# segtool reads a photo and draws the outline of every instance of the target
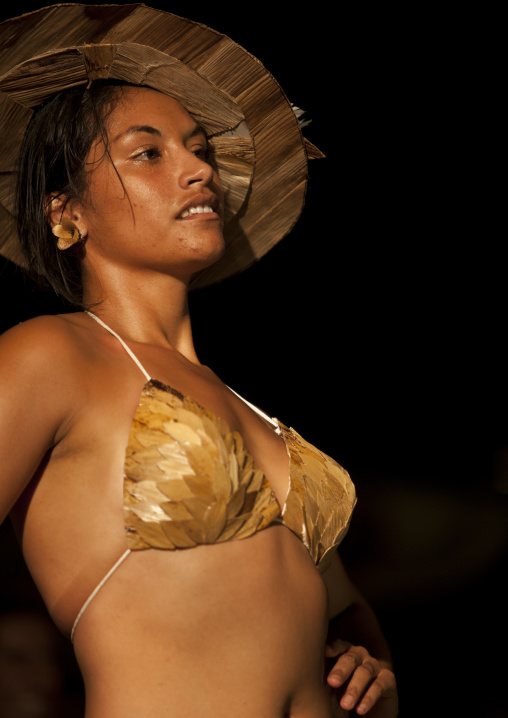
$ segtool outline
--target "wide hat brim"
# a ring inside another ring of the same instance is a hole
[[[139,4],[93,6],[76,3],[46,7],[0,24],[0,252],[15,263],[24,265],[16,235],[14,193],[18,153],[27,124],[37,106],[60,91],[98,79],[114,79],[150,87],[177,99],[207,132],[225,194],[225,252],[220,261],[194,276],[191,287],[203,287],[241,272],[261,257],[291,230],[303,207],[307,181],[307,158],[321,155],[302,135],[295,112],[278,83],[259,61],[228,37],[196,22]]]

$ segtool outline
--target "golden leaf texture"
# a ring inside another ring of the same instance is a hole
[[[124,505],[127,542],[130,549],[160,548],[175,549],[245,538],[268,526],[278,519],[301,539],[320,571],[325,570],[335,549],[347,531],[356,500],[354,486],[347,472],[339,464],[307,442],[295,431],[277,421],[290,458],[289,490],[282,513],[264,473],[257,468],[239,433],[230,429],[225,422],[190,398],[152,379],[144,388],[133,420],[125,459]]]
[[[268,482],[244,447],[239,433],[230,431],[226,423],[188,397],[152,379],[144,388],[132,425],[126,454],[124,490],[125,523],[129,549],[156,548],[175,549],[245,538],[271,524],[281,512]]]
[[[356,500],[356,495],[354,485],[347,471],[334,460],[303,439],[294,429],[285,427],[282,423],[278,422],[290,456],[290,482],[288,494],[283,511],[283,523],[297,535],[308,549],[314,562],[322,573],[329,565],[333,552],[342,540],[347,532]]]

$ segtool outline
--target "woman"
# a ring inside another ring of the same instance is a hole
[[[306,155],[315,151],[302,140],[293,112],[272,77],[242,49],[207,28],[140,6],[69,6],[41,11],[7,24],[9,57],[0,85],[9,128],[28,125],[21,153],[18,187],[18,233],[28,263],[81,311],[55,317],[40,317],[15,328],[2,337],[2,513],[10,512],[22,541],[25,559],[55,622],[72,640],[85,683],[88,718],[139,716],[218,716],[325,718],[350,710],[380,718],[397,715],[395,683],[387,647],[372,612],[348,580],[335,550],[348,526],[355,498],[347,472],[296,434],[235,395],[195,354],[187,303],[189,284],[200,285],[241,270],[287,232],[300,211],[305,187]],[[26,47],[27,26],[40,44]],[[20,425],[31,427],[24,442],[19,440]],[[324,654],[331,663],[324,675]]]

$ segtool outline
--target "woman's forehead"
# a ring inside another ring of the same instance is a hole
[[[161,124],[165,127],[177,126],[185,131],[188,127],[190,131],[195,127],[196,123],[182,104],[177,100],[152,88],[127,86],[123,88],[120,96],[108,117],[107,122],[108,133],[110,133],[110,141],[115,141],[118,133],[124,133],[129,126],[137,126],[157,124]]]

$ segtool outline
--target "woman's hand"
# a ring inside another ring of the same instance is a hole
[[[370,718],[395,718],[398,714],[398,702],[394,672],[370,655],[366,648],[356,646],[337,638],[332,644],[326,644],[325,655],[329,660],[338,657],[327,677],[327,684],[334,689],[341,689],[336,693],[341,708],[349,711],[354,710],[360,715],[368,714]]]

